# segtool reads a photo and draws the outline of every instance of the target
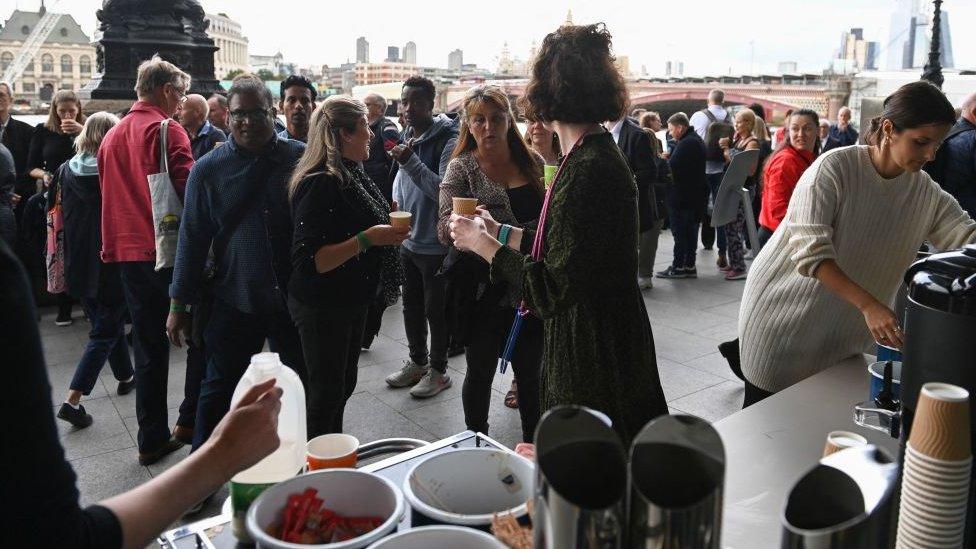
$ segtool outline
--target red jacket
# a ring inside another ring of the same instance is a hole
[[[104,262],[155,261],[155,237],[147,175],[159,173],[159,125],[167,116],[159,107],[140,101],[135,103],[119,124],[110,130],[100,145],[97,157],[102,199],[102,244],[101,257]],[[182,200],[188,175],[193,163],[190,141],[184,129],[175,121],[170,123],[167,137],[169,172],[173,185]]]
[[[814,157],[812,152],[797,149],[790,145],[787,146],[772,156],[765,166],[761,208],[759,219],[761,225],[771,230],[775,230],[785,217],[792,194],[801,176],[813,161]]]

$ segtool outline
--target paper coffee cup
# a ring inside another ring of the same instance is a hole
[[[390,224],[395,227],[402,228],[404,227],[409,228],[411,225],[412,214],[410,212],[402,211],[395,211],[390,213]]]
[[[476,209],[478,202],[477,198],[463,197],[453,197],[452,201],[453,205],[453,213],[460,215],[476,215],[477,211]]]
[[[867,444],[867,440],[859,434],[847,431],[831,431],[827,436],[823,457],[825,457],[842,450],[848,448]]]
[[[357,463],[359,442],[357,438],[350,435],[338,433],[333,433],[318,436],[307,442],[306,450],[308,467],[309,471],[333,468],[355,468]]]
[[[909,443],[919,453],[937,460],[956,462],[969,459],[971,455],[970,412],[969,392],[961,387],[945,383],[926,383],[922,387],[911,428]]]

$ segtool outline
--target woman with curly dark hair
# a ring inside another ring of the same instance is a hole
[[[529,311],[543,320],[545,343],[541,386],[542,410],[565,404],[583,405],[606,413],[626,445],[648,421],[668,411],[657,371],[653,337],[645,306],[633,274],[637,268],[637,187],[628,166],[602,121],[620,119],[628,105],[627,90],[613,63],[610,33],[602,25],[564,26],[545,37],[523,99],[526,118],[543,120],[558,136],[564,157],[546,196],[537,231],[496,223],[483,209],[478,217],[451,216],[451,235],[457,248],[474,251],[490,263],[490,279],[523,289],[523,312]]]

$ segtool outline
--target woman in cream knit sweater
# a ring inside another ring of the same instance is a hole
[[[883,114],[872,121],[868,137],[869,145],[840,148],[823,155],[808,168],[797,185],[784,220],[754,262],[743,296],[739,319],[742,370],[746,380],[745,407],[849,357],[868,351],[874,341],[900,348],[903,339],[899,322],[889,307],[904,274],[922,243],[927,241],[940,249],[952,249],[976,240],[976,223],[920,168],[932,158],[956,118],[953,108],[940,90],[925,81],[906,84],[885,100]]]

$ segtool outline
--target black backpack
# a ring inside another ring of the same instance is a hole
[[[719,145],[720,138],[731,138],[734,134],[734,128],[731,114],[728,110],[724,119],[720,121],[716,117],[708,108],[701,110],[710,120],[706,130],[704,141],[706,146],[706,160],[713,161],[724,161],[724,151]]]
[[[941,186],[945,181],[948,156],[947,143],[954,137],[967,131],[973,131],[972,127],[957,123],[952,129],[942,143],[937,151],[934,159],[923,167],[924,171],[929,174],[931,178]]]

